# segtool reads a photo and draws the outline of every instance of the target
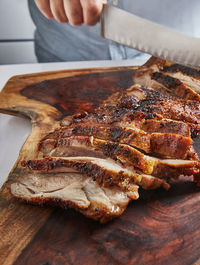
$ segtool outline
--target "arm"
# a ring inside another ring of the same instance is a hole
[[[35,0],[36,5],[44,16],[49,19],[54,18],[59,22],[62,23],[69,23],[74,26],[76,26],[80,25],[84,23],[89,26],[95,25],[98,21],[101,13],[103,4],[102,5],[102,0]]]

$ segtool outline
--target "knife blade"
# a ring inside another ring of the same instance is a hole
[[[102,37],[127,46],[143,52],[150,54],[159,58],[191,67],[200,68],[200,39],[194,37],[190,37],[164,26],[148,20],[137,16],[118,8],[107,4],[103,4],[103,10],[101,16],[101,33]]]

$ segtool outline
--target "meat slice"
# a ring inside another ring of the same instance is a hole
[[[64,157],[77,156],[90,156],[91,152],[96,158],[111,158],[125,167],[135,170],[139,170],[144,173],[147,174],[162,178],[168,177],[172,178],[176,178],[182,174],[185,175],[193,175],[199,173],[199,161],[185,160],[178,159],[172,160],[168,159],[164,160],[146,155],[142,153],[138,150],[128,145],[126,145],[98,139],[93,137],[81,136],[75,136],[66,138],[57,141],[53,139],[48,139],[43,142],[43,146],[41,150],[44,156]]]
[[[156,90],[159,90],[163,92],[171,93],[176,96],[180,97],[186,100],[193,100],[200,101],[200,70],[192,69],[188,67],[168,62],[164,60],[158,59],[152,56],[149,61],[136,71],[134,78],[134,82],[146,86],[150,87]]]
[[[145,132],[133,126],[129,127],[119,126],[99,126],[95,124],[80,124],[75,126],[72,130],[72,135],[94,136],[100,139],[109,140],[116,142],[118,142],[131,145],[143,150],[147,153],[151,152],[151,148],[150,137],[152,137]],[[68,129],[63,131],[63,137],[67,136],[71,136],[67,133]]]
[[[85,136],[74,136],[70,137],[64,138],[58,140],[54,139],[47,139],[43,141],[41,147],[40,145],[40,150],[43,154],[43,156],[67,157],[78,156],[90,156],[91,151],[93,153],[93,157],[100,158],[104,157],[111,158],[117,161],[119,161],[125,166],[129,166],[135,167],[141,169],[144,173],[148,174],[152,174],[152,166],[155,160],[156,159],[150,157],[149,156],[147,160],[145,155],[136,149],[128,145],[121,144],[103,140],[97,138]]]
[[[135,129],[136,128],[141,130],[139,132],[145,131],[143,132],[150,133],[170,133],[179,134],[186,137],[191,137],[191,131],[192,133],[195,129],[198,130],[200,129],[197,125],[169,119],[163,119],[160,117],[158,117],[154,119],[145,119],[145,115],[140,114],[138,113],[134,113],[136,114],[133,120],[131,115],[125,115],[122,120],[123,121],[111,122],[110,124],[100,123],[93,119],[89,119],[83,123],[81,122],[78,123],[78,126],[87,125],[91,126],[91,123],[94,127],[94,125],[99,126],[99,125],[104,126],[113,126],[126,127]],[[65,122],[62,122],[62,127],[65,128],[69,128],[69,127]]]
[[[119,188],[115,187],[109,188],[100,187],[97,182],[93,181],[92,178],[87,178],[80,174],[74,173],[53,173],[40,174],[30,173],[32,174],[23,175],[18,182],[11,184],[10,189],[12,194],[17,198],[24,201],[39,205],[50,204],[65,207],[74,208],[88,217],[96,220],[100,220],[100,222],[105,222],[122,214],[131,199],[129,196],[130,192],[121,191]],[[131,193],[131,198],[137,199],[139,196],[137,191],[138,187],[135,185],[135,191]]]
[[[193,100],[200,101],[200,95],[193,90],[187,85],[180,81],[180,79],[174,77],[164,73],[160,72],[156,72],[151,74],[151,87],[159,89],[159,85],[160,86],[165,89],[164,90],[177,96],[184,99],[189,100]]]
[[[67,128],[61,128],[60,130],[56,130],[53,132],[49,134],[40,142],[39,149],[41,149],[43,145],[43,141],[47,139],[63,139],[67,137],[74,136],[93,136],[99,138],[99,139],[115,141],[117,142],[129,144],[137,147],[143,150],[148,153],[149,151],[150,153],[150,136],[145,132],[135,127],[128,127],[114,126],[114,127],[106,125],[91,124],[85,123],[80,123],[80,124],[73,126],[75,127]]]
[[[169,120],[164,119],[160,120],[152,119],[147,119],[149,120],[144,120],[142,124],[141,122],[140,128],[146,132],[151,133],[168,133],[179,134],[186,137],[191,137],[191,126],[190,124],[179,121]]]
[[[187,105],[185,100],[168,95],[164,95],[160,92],[145,88],[139,85],[133,85],[126,91],[122,93],[115,93],[113,96],[113,100],[116,101],[116,104],[112,101],[112,97],[106,101],[93,113],[83,113],[75,116],[69,119],[68,117],[62,121],[61,128],[62,126],[64,131],[67,126],[68,136],[74,133],[77,135],[86,135],[90,136],[94,133],[95,137],[115,141],[117,137],[121,137],[121,143],[131,144],[132,145],[143,150],[148,153],[149,147],[149,137],[144,133],[174,133],[193,138],[199,135],[200,131],[200,127],[199,123],[200,117],[200,105],[198,101],[192,100],[187,100]],[[141,142],[135,134],[140,134]],[[69,126],[71,127],[72,133],[69,132]],[[145,142],[148,146],[143,146]],[[128,138],[127,140],[127,134],[130,134]],[[99,134],[105,134],[103,136]]]
[[[158,179],[152,176],[144,174],[139,174],[134,169],[130,170],[121,166],[110,159],[103,159],[88,157],[71,157],[63,158],[52,157],[36,160],[23,161],[22,165],[27,167],[31,170],[37,171],[52,172],[70,172],[71,169],[82,174],[92,178],[95,182],[96,180],[100,186],[107,187],[115,185],[121,188],[121,189],[133,192],[135,191],[135,185],[139,185],[145,189],[154,189],[160,187],[167,189],[169,188],[169,184],[166,183],[165,180]]]
[[[165,119],[187,123],[190,127],[192,123],[193,124],[199,125],[200,113],[200,105],[198,101],[190,100],[187,101],[187,105],[185,100],[179,98],[175,98],[169,95],[163,95],[163,93],[142,87],[139,88],[142,90],[143,95],[143,99],[137,98],[138,90],[138,85],[136,90],[133,85],[129,90],[129,96],[127,97],[125,93],[119,97],[120,99],[116,106],[108,106],[104,104],[94,113],[89,114],[81,118],[75,119],[77,118],[72,119],[70,127],[75,127],[84,124],[104,126],[115,126],[117,125],[123,127],[128,125],[133,128],[134,125],[138,129],[140,125],[144,120],[154,119],[152,120],[167,120]],[[61,127],[65,127],[65,122],[63,122]],[[70,121],[67,119],[67,124]]]
[[[67,137],[59,139],[46,139],[41,141],[39,149],[41,153],[42,152],[43,156],[65,157],[83,156],[101,158],[106,158],[106,156],[102,150],[98,148],[97,147],[94,142],[94,138],[93,136],[87,137],[89,136],[70,136],[72,137]],[[100,140],[98,141],[102,141],[104,140]]]
[[[118,99],[114,105],[108,105],[108,103],[103,103],[94,113],[84,114],[82,118],[81,115],[77,118],[72,118],[70,123],[74,126],[82,123],[86,124],[97,123],[100,125],[110,125],[116,123],[114,122],[132,121],[136,122],[138,119],[169,119],[188,123],[197,124],[199,123],[200,115],[200,106],[198,101],[194,100],[187,100],[187,105],[185,100],[180,98],[174,97],[173,95],[165,94],[159,91],[155,91],[154,89],[141,86],[137,85],[133,85],[128,89],[121,94],[117,93],[114,96],[115,100],[118,96]],[[66,122],[69,127],[69,121],[67,118]],[[65,122],[61,123],[64,127]],[[109,102],[112,100],[110,98]]]
[[[93,138],[91,140],[91,146],[100,151],[102,151],[105,156],[112,158],[121,163],[125,168],[130,168],[134,170],[138,169],[144,173],[152,175],[156,177],[163,178],[169,177],[172,178],[176,178],[182,174],[187,175],[193,175],[199,172],[200,165],[199,161],[186,160],[176,159],[165,159],[165,160],[150,156],[144,154],[138,150],[128,145],[114,143],[109,141],[105,141]]]
[[[185,101],[185,100],[172,97],[165,95],[162,93],[158,91],[154,91],[153,89],[147,89],[145,90],[147,94],[147,95],[145,100],[140,101],[136,109],[139,112],[146,113],[146,114],[148,118],[148,113],[156,113],[157,115],[161,115],[162,118],[164,118],[198,124],[199,123],[200,113],[200,107],[198,102],[196,101],[187,101],[187,105]]]
[[[82,123],[72,128],[61,128],[60,131],[57,130],[46,137],[40,142],[39,149],[46,145],[45,140],[49,138],[50,139],[57,139],[62,142],[66,138],[72,136],[92,136],[104,140],[130,145],[134,147],[138,148],[148,154],[162,155],[164,157],[186,159],[191,152],[191,148],[193,142],[191,138],[176,134],[170,133],[153,133],[149,134],[139,129],[130,127],[113,126],[101,126],[90,124],[82,124]]]
[[[159,91],[154,90],[149,88],[141,87],[144,96],[143,99],[137,98],[138,85],[136,92],[134,86],[129,88],[129,97],[125,94],[121,99],[116,108],[111,111],[109,109],[106,113],[106,109],[101,110],[106,114],[109,112],[114,121],[115,121],[117,117],[120,121],[125,116],[133,114],[134,112],[138,113],[142,113],[147,118],[151,117],[155,118],[156,116],[161,115],[161,117],[174,120],[178,120],[191,123],[198,123],[198,119],[200,118],[200,109],[199,102],[194,100],[188,100],[186,106],[186,101],[182,99],[174,97],[173,95],[165,94]]]
[[[178,79],[184,84],[198,94],[200,94],[200,70],[196,69],[193,69],[186,66],[175,64],[177,63],[167,63],[165,62],[162,68],[162,71],[167,74],[173,77]]]
[[[152,133],[151,136],[151,149],[152,153],[156,155],[160,155],[163,157],[173,158],[186,159],[190,155],[192,144],[193,142],[191,138],[181,136],[181,135],[174,134],[170,134]]]

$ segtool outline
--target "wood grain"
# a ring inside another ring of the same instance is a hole
[[[21,149],[19,157],[0,193],[0,265],[20,265],[24,264],[45,265],[78,264],[84,265],[107,264],[159,264],[172,264],[179,265],[200,264],[200,205],[200,190],[190,180],[173,183],[171,190],[167,192],[162,190],[143,192],[140,199],[132,203],[121,217],[103,225],[88,219],[74,211],[48,207],[42,208],[21,203],[12,198],[9,192],[9,184],[18,179],[24,172],[20,165],[21,159],[38,158],[37,147],[39,139],[48,132],[59,126],[60,120],[67,115],[73,114],[84,110],[91,111],[113,92],[128,88],[132,83],[132,78],[135,67],[127,67],[123,68],[108,68],[62,71],[51,72],[17,76],[10,79],[0,94],[0,112],[27,117],[32,120],[32,131],[26,142]]]
[[[194,183],[176,183],[169,192],[159,190],[155,192],[147,192],[143,194],[143,198],[131,204],[126,212],[119,218],[105,225],[101,225],[85,218],[71,210],[65,213],[60,209],[55,210],[41,229],[23,252],[14,265],[25,264],[47,264],[51,265],[64,264],[99,264],[103,265],[110,264],[142,264],[190,264],[199,258],[199,243],[200,238],[199,231],[199,208],[198,204],[200,195],[196,196],[199,192]],[[185,206],[186,202],[192,209],[187,213]]]

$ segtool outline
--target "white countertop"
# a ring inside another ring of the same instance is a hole
[[[31,130],[30,121],[20,118],[2,114],[0,114],[0,172],[0,187],[4,183],[16,160],[18,156],[20,149],[25,141]],[[131,66],[144,64],[143,63],[147,60],[143,59],[138,59],[136,60],[110,61],[92,61],[78,62],[56,63],[30,64],[1,65],[0,66],[0,90],[1,90],[9,78],[15,75],[40,72],[47,71],[68,69],[87,68],[103,67],[122,66]]]

